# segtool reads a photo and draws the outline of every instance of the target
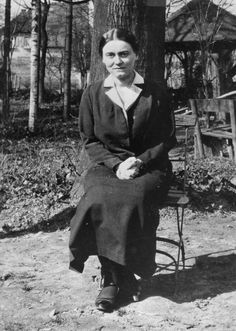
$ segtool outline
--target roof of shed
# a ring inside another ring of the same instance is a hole
[[[166,43],[180,43],[178,44],[199,43],[200,35],[203,41],[210,38],[215,28],[214,39],[215,42],[222,42],[232,44],[236,44],[236,16],[232,14],[228,11],[216,5],[210,0],[193,0],[184,6],[171,15],[167,20],[166,36],[165,37]]]

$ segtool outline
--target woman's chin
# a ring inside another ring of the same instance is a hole
[[[119,80],[123,80],[121,81],[126,80],[130,77],[130,75],[126,73],[128,72],[116,72],[112,74],[115,75],[113,76]]]

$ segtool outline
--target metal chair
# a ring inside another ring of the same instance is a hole
[[[159,272],[163,270],[169,270],[170,267],[174,265],[175,275],[175,281],[177,282],[178,277],[178,273],[180,266],[181,261],[184,270],[185,266],[185,250],[183,236],[184,214],[185,209],[189,203],[189,198],[187,190],[187,172],[188,150],[190,137],[193,137],[194,133],[194,129],[196,122],[196,116],[191,114],[189,112],[182,114],[175,114],[176,130],[177,141],[180,145],[181,152],[179,149],[176,155],[170,155],[170,159],[173,165],[173,169],[176,163],[181,163],[184,172],[182,188],[171,186],[167,196],[165,200],[158,208],[160,209],[168,207],[174,208],[176,212],[176,220],[178,239],[176,240],[168,238],[157,236],[156,238],[157,242],[163,242],[171,244],[177,247],[177,257],[163,250],[158,249],[155,251],[159,254],[162,254],[168,257],[172,261],[168,264],[157,264],[156,272]]]

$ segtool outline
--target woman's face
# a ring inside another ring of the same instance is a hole
[[[103,48],[103,53],[102,60],[105,65],[108,72],[121,81],[126,80],[133,76],[134,66],[137,56],[133,50],[130,44],[124,41],[120,40],[112,40],[107,43]]]

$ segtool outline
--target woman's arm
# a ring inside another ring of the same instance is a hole
[[[79,122],[80,134],[84,144],[89,157],[92,162],[100,164],[103,164],[112,169],[118,165],[122,161],[118,157],[110,152],[104,145],[101,141],[97,139],[94,133],[94,120],[93,113],[92,104],[90,96],[90,87],[88,87],[83,94],[80,105],[79,114]]]
[[[147,140],[146,144],[147,148],[143,153],[137,156],[143,163],[146,168],[155,164],[157,165],[161,161],[163,157],[166,157],[170,149],[171,149],[176,145],[175,126],[174,115],[170,108],[170,103],[168,98],[164,97],[161,101],[160,108],[155,112],[150,120],[149,125],[147,129]],[[160,113],[157,115],[158,111]]]

